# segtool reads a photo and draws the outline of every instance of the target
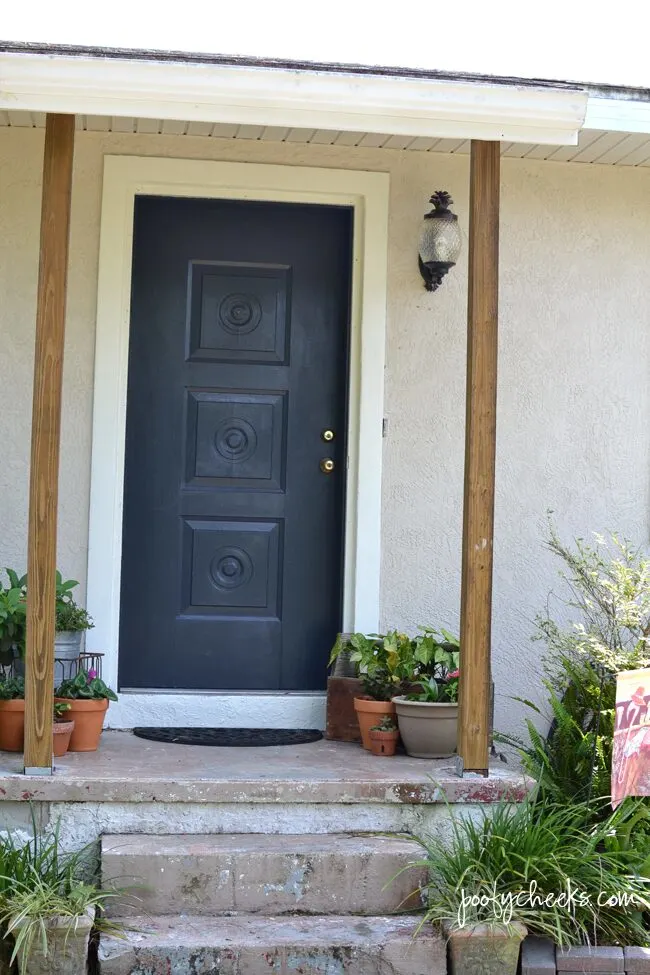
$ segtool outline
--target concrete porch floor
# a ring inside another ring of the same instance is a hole
[[[372,756],[357,744],[322,741],[303,745],[242,748],[191,746],[145,741],[123,731],[104,731],[97,753],[71,753],[55,762],[54,775],[41,777],[23,776],[23,755],[0,752],[0,797],[6,801],[120,803],[382,803],[411,804],[434,803],[490,803],[506,797],[516,801],[524,798],[528,786],[519,768],[499,762],[495,763],[487,778],[470,774],[458,778],[453,759],[431,761],[399,756],[388,759]]]

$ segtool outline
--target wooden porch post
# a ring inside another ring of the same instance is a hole
[[[54,664],[56,545],[62,379],[70,214],[75,118],[70,115],[48,114],[46,120],[43,178],[33,397],[28,543],[28,575],[25,704],[25,743],[24,762],[26,774],[51,774]]]
[[[464,771],[488,773],[491,663],[491,621],[495,468],[497,372],[500,143],[473,140],[471,144],[470,188],[466,427],[461,599],[461,634],[460,714],[458,751]]]

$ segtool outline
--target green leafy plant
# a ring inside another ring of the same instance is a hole
[[[67,712],[71,710],[71,705],[67,703],[58,701],[60,702],[54,702],[53,709],[53,717],[55,722],[64,722],[68,720]]]
[[[502,801],[479,820],[463,817],[452,819],[452,836],[450,844],[427,843],[427,858],[421,863],[429,869],[430,881],[426,889],[428,907],[425,922],[445,922],[453,927],[478,923],[501,924],[516,920],[523,923],[530,933],[551,938],[560,946],[589,943],[647,945],[648,937],[641,914],[650,907],[645,886],[638,873],[640,858],[634,851],[607,849],[606,841],[612,827],[609,820],[585,830],[586,810],[581,806],[528,801],[516,806]],[[626,909],[614,904],[613,897],[628,900]],[[567,891],[574,891],[575,898],[567,900]]]
[[[94,627],[94,622],[85,609],[78,606],[74,601],[57,604],[56,615],[56,628],[57,632],[76,632],[88,630]]]
[[[81,669],[74,678],[63,681],[55,691],[56,697],[67,699],[82,699],[91,700],[107,699],[111,701],[118,701],[117,696],[92,669],[88,671]]]
[[[591,795],[595,798],[608,796],[610,789],[611,763],[614,728],[616,683],[613,677],[601,677],[590,662],[564,659],[557,666],[556,686],[548,679],[543,682],[549,697],[546,711],[527,699],[515,698],[541,719],[551,725],[546,737],[540,732],[534,719],[526,718],[528,741],[518,736],[497,733],[494,740],[517,749],[526,773],[537,781],[541,795],[561,802],[586,801]]]
[[[641,549],[612,532],[608,538],[594,532],[595,544],[591,545],[577,537],[572,547],[562,542],[550,518],[547,548],[561,560],[560,575],[568,593],[560,599],[567,610],[578,613],[578,619],[567,627],[559,624],[552,617],[549,610],[537,618],[538,638],[547,644],[547,662],[551,677],[555,676],[554,664],[566,658],[587,660],[595,666],[613,674],[650,665],[650,560]]]
[[[458,697],[459,671],[454,671],[445,679],[438,679],[431,677],[415,682],[415,686],[420,688],[418,692],[413,691],[406,695],[407,700],[426,703],[457,703]]]
[[[90,880],[98,871],[99,864],[94,844],[74,852],[62,852],[60,841],[60,823],[53,830],[45,832],[38,829],[33,808],[31,812],[33,835],[8,832],[0,834],[0,922],[4,935],[14,942],[13,959],[20,953],[22,958],[28,958],[34,949],[49,955],[48,921],[55,917],[70,920],[69,932],[74,933],[77,919],[106,903],[109,898],[119,896],[119,890],[101,891]],[[102,918],[101,927],[119,934],[119,930]]]
[[[36,951],[46,957],[52,957],[55,952],[51,943],[51,934],[47,924],[55,919],[65,927],[64,942],[76,933],[82,919],[89,918],[95,923],[95,910],[104,906],[116,893],[100,890],[93,885],[76,879],[65,893],[50,885],[34,870],[25,882],[16,884],[0,920],[6,927],[7,933],[14,938],[13,960],[20,956],[24,964]],[[108,925],[104,923],[102,927],[106,930]]]
[[[386,732],[393,732],[397,731],[397,726],[394,721],[389,715],[385,715],[378,724],[372,727],[371,730]]]
[[[339,635],[330,656],[330,666],[342,652],[348,653],[363,682],[364,692],[375,700],[389,700],[420,680],[432,677],[444,682],[449,674],[458,668],[459,658],[459,640],[443,628],[439,631],[423,626],[422,632],[413,638],[404,633],[394,630],[384,635],[373,634],[368,636],[356,633],[345,639]]]
[[[0,579],[0,662],[9,663],[15,654],[24,655],[24,649],[26,630],[26,576],[19,577],[14,570],[7,568],[6,572],[9,581],[7,586],[3,585]]]
[[[10,677],[0,679],[0,700],[17,700],[24,699],[25,693],[24,677]]]

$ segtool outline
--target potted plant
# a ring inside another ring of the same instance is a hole
[[[446,631],[442,631],[443,641],[439,640],[436,631],[426,630],[414,642],[411,670],[410,693],[394,696],[399,729],[405,749],[410,756],[431,759],[451,756],[456,752],[458,718],[459,648],[457,639]]]
[[[24,653],[26,626],[26,576],[20,577],[13,569],[6,569],[9,585],[5,587],[0,582],[0,664],[8,665],[17,657],[22,657]]]
[[[19,843],[10,831],[0,837],[0,927],[7,945],[13,946],[11,965],[17,961],[20,975],[86,975],[90,932],[96,921],[96,912],[111,898],[118,896],[118,891],[102,891],[89,879],[97,869],[96,857],[91,847],[72,853],[65,853],[60,850],[58,824],[53,831],[39,833],[33,816],[34,835]],[[119,934],[119,929],[101,917],[101,928]]]
[[[70,580],[64,581],[61,573],[57,571],[56,576],[56,620],[55,657],[66,660],[76,660],[80,654],[83,633],[94,626],[94,622],[85,609],[77,605],[71,592],[78,586],[77,580]]]
[[[412,757],[431,759],[449,757],[456,753],[457,744],[458,706],[457,700],[458,688],[458,672],[455,671],[444,681],[431,677],[418,683],[420,688],[418,692],[394,697],[400,734],[407,754]]]
[[[53,740],[53,753],[54,757],[62,757],[67,753],[69,746],[71,737],[75,722],[71,720],[68,713],[71,709],[70,703],[60,701],[54,703]]]
[[[350,638],[353,648],[349,658],[358,668],[362,684],[363,695],[354,699],[354,703],[360,730],[363,748],[371,750],[370,729],[381,721],[385,716],[392,717],[395,713],[395,706],[391,699],[400,688],[398,672],[400,657],[406,644],[410,644],[410,637],[393,630],[385,636],[354,634]]]
[[[392,718],[385,716],[380,723],[371,728],[370,732],[371,746],[372,755],[385,756],[394,756],[399,738],[399,732],[397,726]]]
[[[19,676],[10,676],[0,680],[0,750],[18,752],[22,751],[24,743],[25,695],[24,678]]]
[[[75,677],[62,682],[55,692],[55,702],[70,703],[69,717],[74,723],[69,746],[69,751],[93,751],[97,749],[109,701],[117,701],[117,697],[92,668],[89,672],[82,668]]]
[[[452,834],[450,843],[431,842],[427,847],[427,859],[418,865],[429,868],[425,922],[441,924],[448,938],[452,975],[516,975],[521,943],[527,932],[538,937],[550,937],[560,948],[592,942],[596,932],[608,943],[645,944],[644,921],[638,908],[647,909],[648,901],[644,881],[630,872],[630,855],[607,852],[603,848],[609,827],[605,825],[585,830],[585,809],[579,804],[569,805],[528,801],[517,806],[503,800],[479,818],[463,817],[451,820]],[[627,912],[620,909],[621,896],[635,906]]]

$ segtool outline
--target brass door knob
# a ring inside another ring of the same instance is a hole
[[[323,441],[327,442],[331,442],[335,439],[335,435],[334,430],[326,429],[322,431],[321,437]]]
[[[330,458],[323,458],[320,462],[320,468],[323,473],[326,474],[332,473],[334,471],[335,465],[334,461]]]

